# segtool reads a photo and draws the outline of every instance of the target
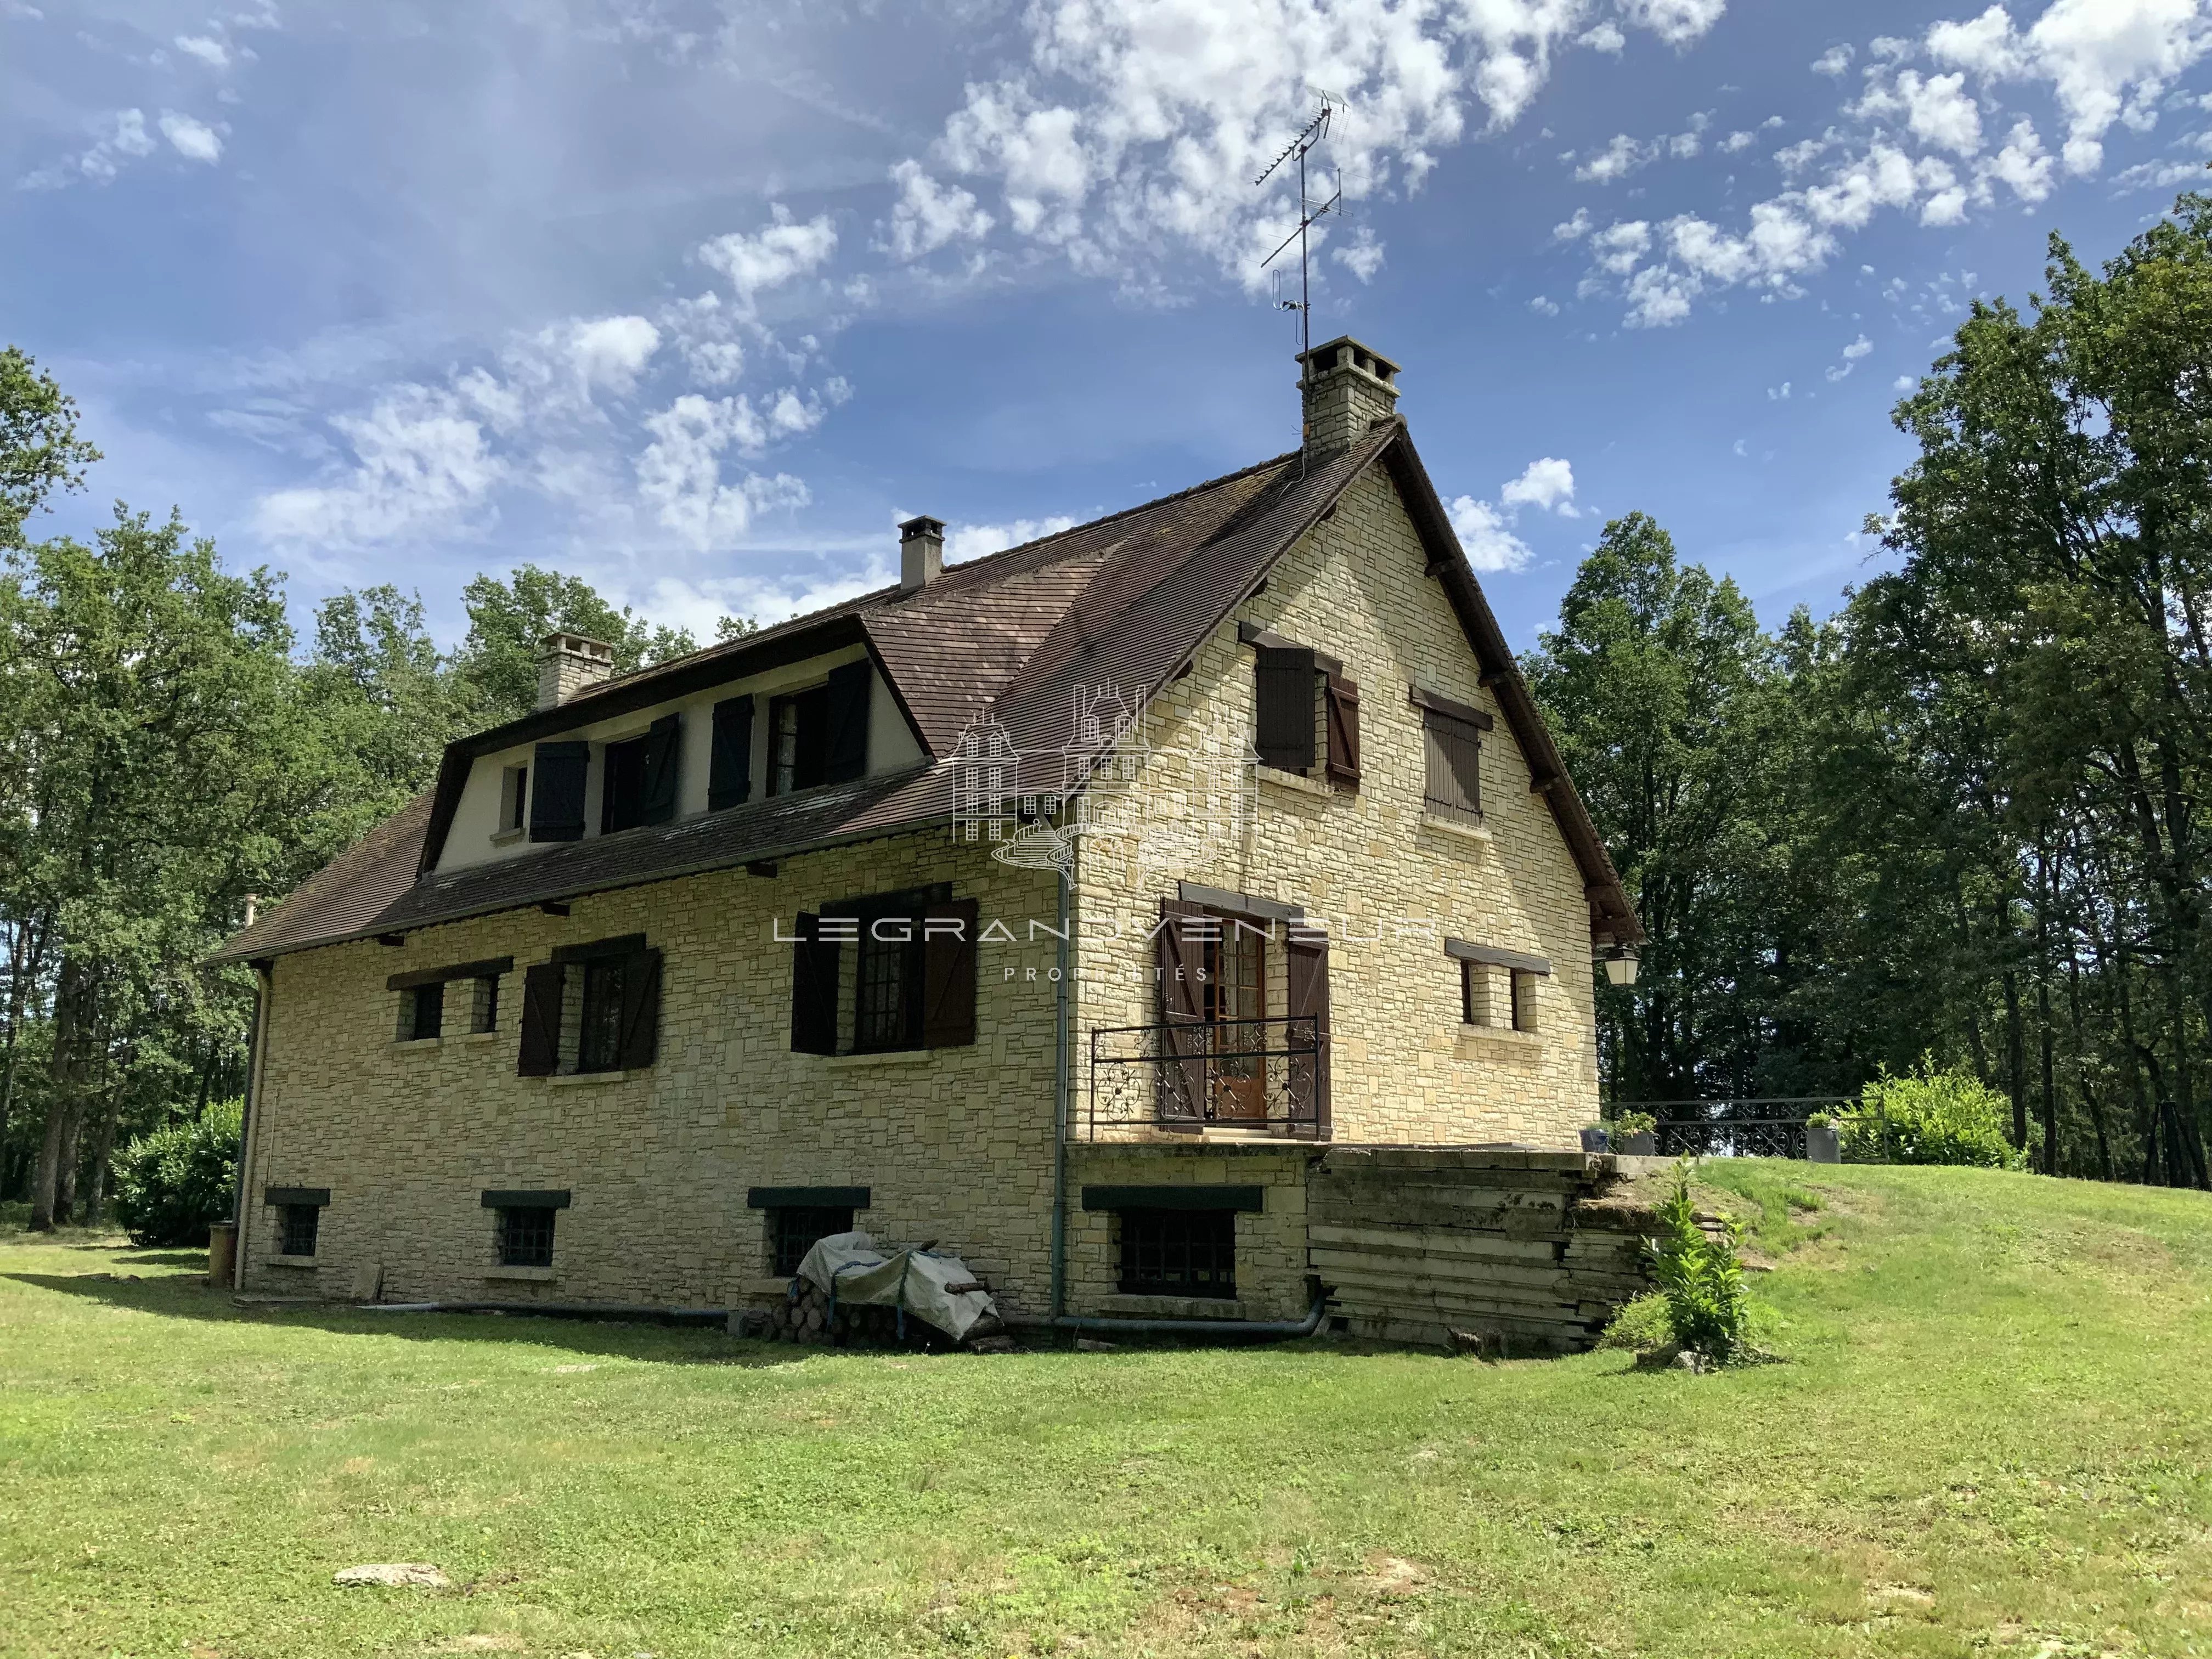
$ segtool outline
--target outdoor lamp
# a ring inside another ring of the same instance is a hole
[[[1638,968],[1638,955],[1632,946],[1616,945],[1607,951],[1602,959],[1608,983],[1617,987],[1628,987],[1636,984]]]

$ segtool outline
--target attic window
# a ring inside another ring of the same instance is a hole
[[[641,826],[670,822],[675,815],[681,727],[679,716],[672,714],[657,720],[639,738],[606,744],[604,753],[601,834],[611,834]]]
[[[1254,744],[1261,765],[1307,775],[1320,763],[1330,782],[1346,790],[1357,790],[1361,777],[1358,685],[1344,677],[1340,660],[1247,623],[1240,626],[1240,640],[1255,647]]]
[[[769,794],[777,795],[824,784],[854,781],[865,774],[872,667],[864,660],[833,669],[823,684],[769,699],[767,763]]]
[[[504,767],[501,775],[501,798],[497,834],[502,836],[518,834],[526,828],[529,769],[527,765]]]

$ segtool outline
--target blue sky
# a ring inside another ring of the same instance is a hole
[[[1772,624],[1799,602],[1824,611],[1869,567],[1857,528],[1907,456],[1887,410],[1978,293],[2020,298],[2039,285],[2050,230],[2102,258],[2164,209],[2212,153],[2212,0],[2024,0],[2007,8],[1882,0],[473,0],[473,3],[0,0],[0,313],[5,333],[64,379],[108,458],[52,526],[83,531],[113,498],[182,514],[237,563],[287,570],[297,618],[331,590],[389,580],[417,589],[449,641],[467,576],[530,559],[586,575],[611,596],[702,635],[724,611],[774,619],[884,580],[902,515],[947,519],[959,557],[1181,488],[1292,447],[1294,325],[1256,261],[1282,234],[1291,204],[1250,179],[1328,93],[1344,100],[1327,153],[1349,200],[1316,259],[1315,338],[1351,331],[1403,363],[1401,407],[1515,643],[1531,645],[1606,518],[1640,507],[1669,527],[1685,555],[1736,576]]]

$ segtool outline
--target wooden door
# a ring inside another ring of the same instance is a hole
[[[1260,1053],[1267,1045],[1265,1025],[1238,1023],[1258,1019],[1264,1014],[1265,940],[1260,933],[1224,920],[1221,937],[1209,945],[1206,1011],[1213,1025],[1209,1099],[1211,1118],[1224,1122],[1261,1122],[1267,1116],[1266,1061]]]

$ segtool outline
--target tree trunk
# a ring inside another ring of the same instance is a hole
[[[84,1225],[97,1228],[105,1221],[105,1207],[112,1176],[111,1165],[117,1128],[116,1113],[112,1101],[103,1103],[96,1121],[91,1156],[87,1165],[88,1182],[84,1204]]]
[[[2012,1140],[2015,1148],[2025,1149],[2027,1143],[2027,1121],[2025,1068],[2025,1038],[2021,1006],[2016,973],[2009,964],[2004,969],[2002,981],[2006,1008],[2008,1083],[2012,1109]]]
[[[62,962],[54,996],[52,1073],[54,1087],[33,1183],[30,1227],[34,1231],[47,1231],[68,1222],[75,1184],[74,1154],[83,1071],[83,1049],[91,1023],[92,980],[82,958],[65,953]]]

